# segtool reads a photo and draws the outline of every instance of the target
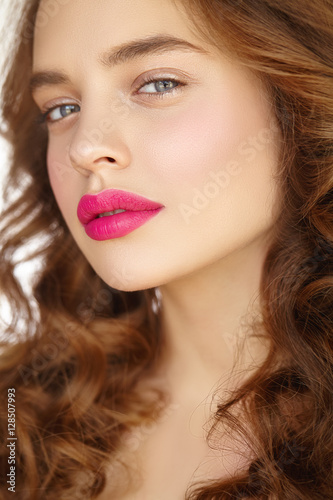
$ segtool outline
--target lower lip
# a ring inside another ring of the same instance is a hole
[[[87,235],[92,239],[99,241],[101,241],[118,238],[125,236],[144,224],[159,213],[163,207],[154,210],[138,211],[127,211],[113,215],[98,218],[91,221],[84,226]]]

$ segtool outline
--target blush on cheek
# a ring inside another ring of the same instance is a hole
[[[200,105],[195,106],[190,105],[187,110],[181,112],[181,116],[177,115],[163,121],[163,126],[158,125],[155,129],[153,142],[151,135],[146,147],[153,145],[151,161],[165,183],[184,182],[193,186],[205,181],[208,171],[222,168],[230,162],[242,141],[243,133],[241,125],[232,110],[222,102],[217,105],[210,100],[201,100]]]

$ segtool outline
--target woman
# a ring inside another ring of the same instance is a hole
[[[332,144],[333,8],[330,0],[154,1],[29,0],[25,3],[19,37],[5,83],[3,113],[6,135],[14,149],[6,190],[2,229],[1,287],[15,314],[6,331],[1,366],[3,436],[8,437],[7,406],[8,389],[15,398],[15,469],[8,469],[9,448],[2,449],[2,496],[9,499],[14,489],[19,499],[218,499],[241,498],[278,499],[282,500],[333,498],[332,324],[333,209]],[[43,258],[30,295],[21,289],[14,273],[18,250],[37,240],[37,248],[29,258]],[[9,337],[24,327],[24,335],[13,346]],[[12,187],[20,187],[20,198],[12,200]]]

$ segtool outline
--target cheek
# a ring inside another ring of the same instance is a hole
[[[151,144],[152,161],[166,181],[193,182],[202,180],[209,163],[223,162],[223,156],[227,157],[233,147],[229,120],[223,120],[220,110],[215,109],[209,101],[192,106],[178,114],[163,120],[163,124],[157,124]]]
[[[177,183],[194,187],[203,184],[214,172],[232,169],[235,163],[242,165],[250,156],[250,146],[251,138],[260,135],[263,130],[268,131],[267,117],[255,108],[255,103],[235,95],[225,95],[221,96],[201,98],[199,103],[189,103],[188,107],[167,117],[163,117],[163,122],[155,122],[151,134],[146,134],[147,140],[145,144],[145,157],[149,158],[155,171],[166,185],[174,188]],[[257,153],[261,153],[267,146],[263,141],[254,154],[252,149],[252,156],[257,157]],[[243,156],[248,152],[248,157]]]
[[[79,186],[77,176],[78,178],[77,172],[69,166],[69,163],[66,146],[55,141],[51,140],[48,147],[47,158],[47,167],[50,184],[59,208],[66,221],[73,213],[73,202],[75,198],[73,190],[74,186]]]
[[[167,194],[165,200],[170,208],[170,215],[174,221],[174,227],[191,227],[186,233],[187,237],[191,234],[191,230],[200,224],[202,235],[205,230],[208,239],[212,237],[211,229],[213,223],[216,233],[231,235],[238,229],[241,234],[255,229],[254,225],[259,227],[264,226],[270,217],[276,197],[273,173],[277,167],[278,133],[274,125],[272,116],[266,102],[255,88],[234,88],[230,85],[228,89],[217,90],[206,97],[188,104],[187,108],[163,118],[163,122],[155,122],[150,134],[146,134],[145,158],[149,158],[150,170],[155,176],[155,185],[161,185]],[[223,214],[217,224],[216,213]]]

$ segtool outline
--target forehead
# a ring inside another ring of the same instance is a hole
[[[48,66],[52,56],[52,64],[60,67],[64,56],[69,58],[72,53],[73,63],[80,65],[90,55],[101,53],[112,46],[116,46],[133,39],[159,34],[170,34],[194,42],[198,40],[192,25],[180,3],[170,0],[58,0],[50,10],[50,0],[41,0],[36,20],[33,54],[34,58],[34,66]],[[201,42],[202,46],[208,47],[205,42]]]

